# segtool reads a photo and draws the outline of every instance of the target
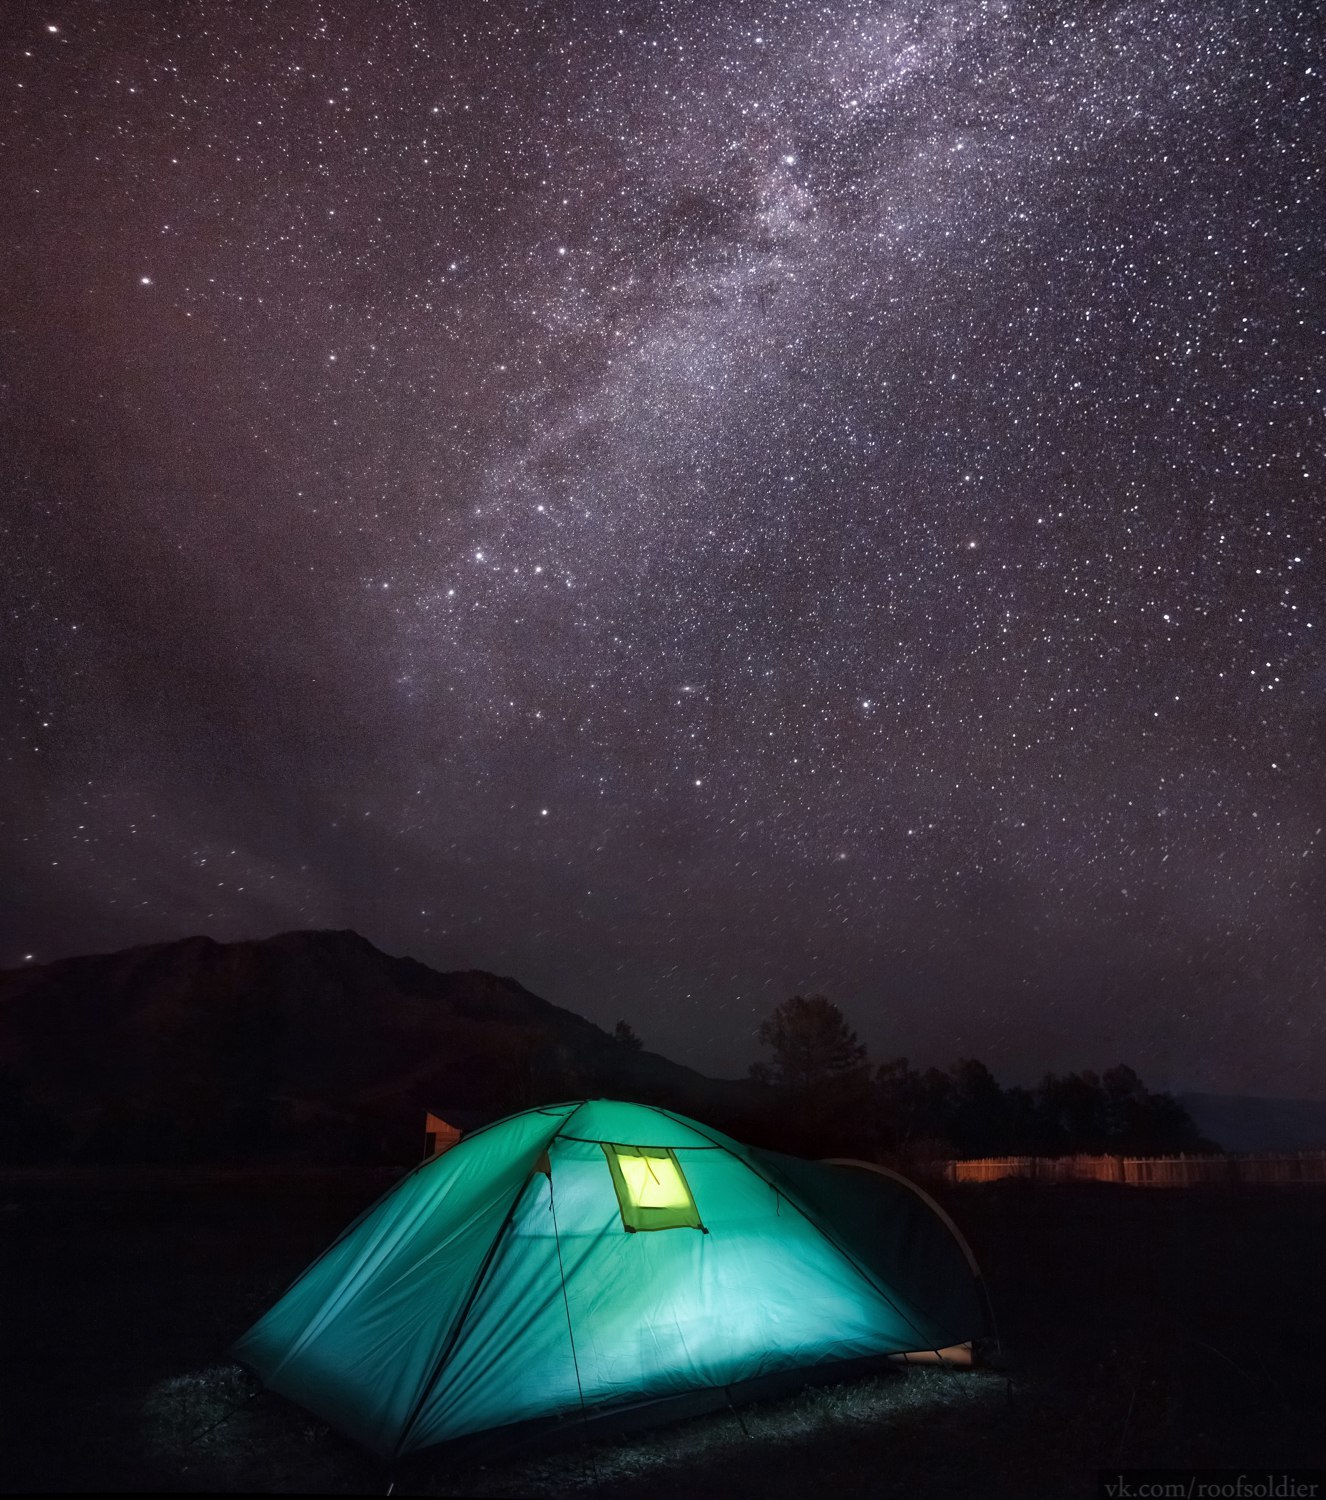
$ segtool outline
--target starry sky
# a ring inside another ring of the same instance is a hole
[[[11,965],[205,932],[219,939],[340,926],[441,967],[489,967],[605,1025],[625,1016],[653,1047],[714,1073],[745,1070],[759,1020],[788,993],[818,988],[838,1000],[877,1056],[982,1057],[1006,1082],[1127,1059],[1155,1085],[1319,1096],[1326,1087],[1326,498],[1323,494],[1324,47],[1312,6],[1251,1],[545,0],[19,1],[0,16],[0,466],[4,607],[0,963]]]

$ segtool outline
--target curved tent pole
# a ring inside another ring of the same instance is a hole
[[[850,1167],[870,1171],[893,1180],[907,1188],[923,1201],[945,1226],[963,1253],[977,1285],[995,1338],[996,1346],[1002,1353],[1002,1347],[992,1301],[985,1278],[969,1244],[954,1220],[937,1200],[915,1181],[884,1165],[853,1158],[821,1158],[823,1165]]]
[[[551,1194],[552,1188],[549,1149],[563,1127],[585,1103],[579,1100],[548,1138],[526,1177],[516,1192],[499,1228],[493,1237],[447,1340],[427,1380],[397,1436],[393,1451],[394,1456],[400,1456],[402,1446],[432,1393],[463,1331],[467,1319],[484,1285],[499,1248],[532,1179],[546,1171]]]
[[[278,1302],[290,1293],[303,1281],[366,1219],[414,1177],[444,1159],[446,1152],[419,1162],[398,1178],[356,1215],[333,1239],[281,1292]],[[469,1141],[521,1115],[532,1113],[550,1113],[568,1106],[564,1104],[555,1106],[542,1106],[529,1110],[518,1111],[479,1127],[462,1138]],[[570,1111],[564,1118],[563,1124],[587,1101],[569,1101]]]
[[[513,1196],[510,1206],[490,1244],[442,1351],[428,1379],[424,1384],[406,1420],[401,1427],[392,1450],[394,1457],[399,1457],[403,1443],[423,1408],[458,1341],[467,1319],[516,1210],[532,1179],[539,1171],[537,1164],[529,1173]]]
[[[683,1123],[739,1161],[782,1199],[787,1202],[826,1240],[897,1315],[903,1323],[911,1327],[920,1336],[913,1319],[903,1312],[889,1292],[859,1261],[856,1256],[791,1194],[783,1187],[773,1181],[751,1161],[731,1151],[730,1147],[721,1145],[695,1122],[682,1120],[670,1111],[659,1106],[646,1106],[678,1123]]]
[[[974,1276],[980,1280],[982,1273],[969,1244],[951,1217],[937,1201],[917,1183],[894,1170],[879,1164],[852,1158],[820,1158],[821,1165],[854,1167],[893,1179],[909,1189],[924,1202],[944,1224],[960,1247]]]
[[[587,1423],[587,1413],[569,1304],[556,1210],[555,1189],[552,1179],[550,1158],[546,1150],[544,1157],[547,1166],[550,1207],[552,1218],[559,1274],[569,1341],[581,1410],[582,1423]]]

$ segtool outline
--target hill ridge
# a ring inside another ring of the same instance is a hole
[[[415,1152],[424,1108],[446,1107],[499,1115],[558,1097],[608,1093],[726,1118],[745,1098],[749,1085],[708,1078],[659,1054],[625,1047],[595,1023],[534,993],[514,978],[478,969],[440,971],[409,955],[390,955],[353,929],[292,929],[263,938],[220,942],[204,934],[0,972],[0,1159],[144,1160],[319,1159]]]

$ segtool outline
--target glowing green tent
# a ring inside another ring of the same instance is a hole
[[[235,1354],[268,1384],[383,1456],[399,1455],[478,1431],[533,1421],[583,1420],[662,1400],[688,1410],[771,1389],[769,1378],[805,1371],[850,1373],[881,1356],[947,1350],[984,1332],[983,1302],[971,1254],[941,1210],[905,1180],[861,1164],[808,1162],[748,1148],[711,1129],[659,1108],[599,1100],[534,1109],[489,1126],[417,1169],[351,1226],[236,1345]]]

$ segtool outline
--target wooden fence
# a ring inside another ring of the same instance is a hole
[[[1326,1151],[1281,1154],[1155,1157],[1076,1156],[1055,1158],[1009,1157],[951,1161],[942,1164],[945,1177],[952,1183],[979,1183],[1019,1177],[1040,1182],[1097,1181],[1139,1186],[1174,1187],[1213,1185],[1294,1185],[1313,1184],[1326,1186]]]

